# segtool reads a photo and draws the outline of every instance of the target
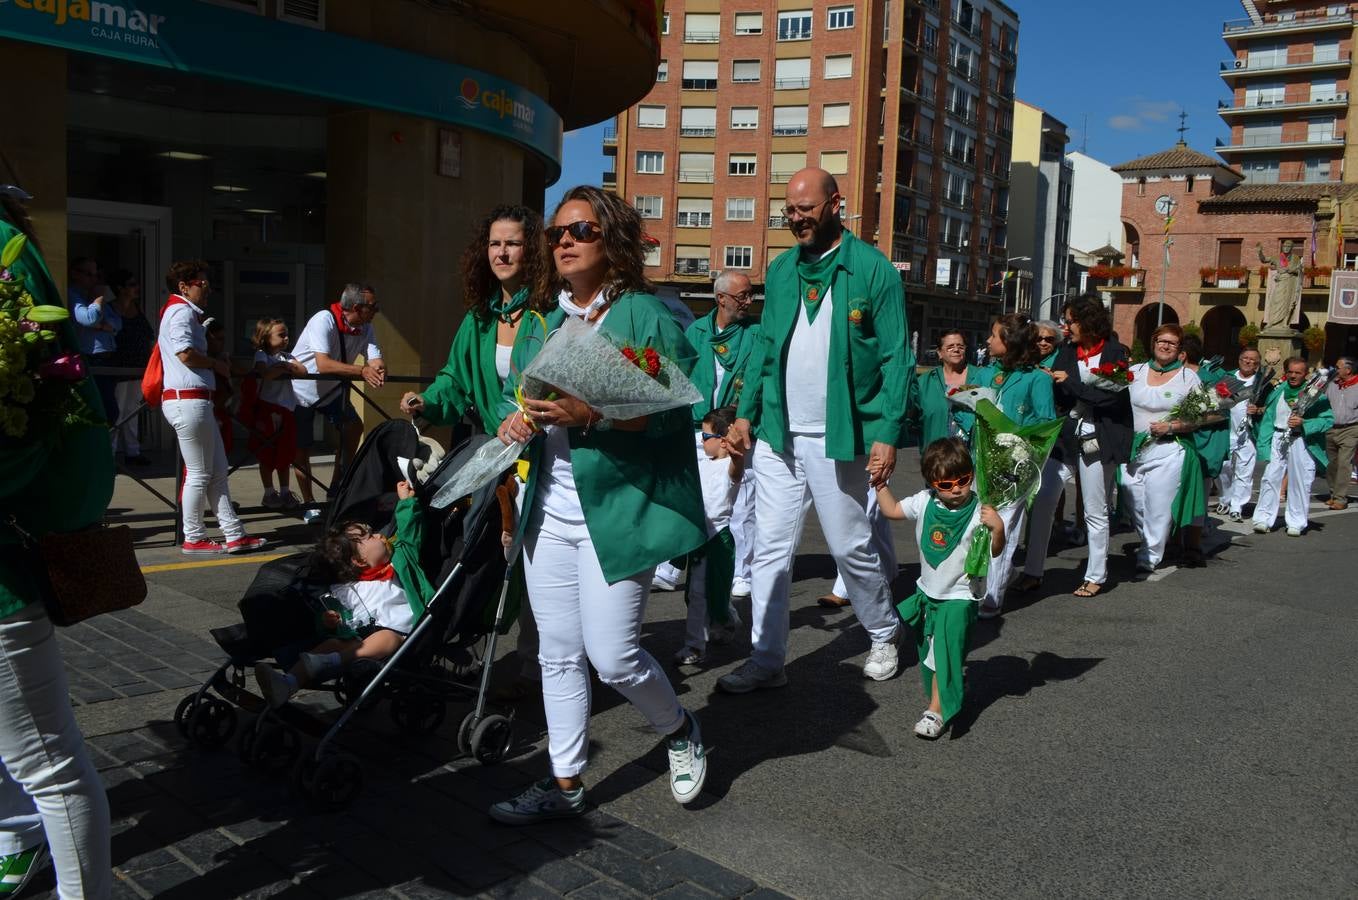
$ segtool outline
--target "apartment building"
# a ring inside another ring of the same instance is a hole
[[[1065,153],[1069,138],[1066,125],[1044,110],[1020,100],[1015,102],[1008,245],[1010,256],[1015,308],[1039,319],[1055,319],[1067,294],[1074,171]]]
[[[907,283],[912,326],[927,343],[942,326],[959,325],[979,333],[999,306],[1006,262],[1008,189],[1018,17],[997,0],[808,0],[800,6],[788,0],[678,0],[667,5],[656,85],[648,96],[622,114],[604,144],[617,163],[604,182],[638,207],[656,244],[649,253],[648,276],[701,307],[713,273],[725,268],[746,270],[759,285],[771,260],[794,243],[782,214],[788,177],[806,165],[819,165],[837,176],[845,200],[841,215],[849,228],[893,259]]]
[[[1355,3],[1314,0],[1241,0],[1247,17],[1223,23],[1223,36],[1231,56],[1220,64],[1220,73],[1232,95],[1230,102],[1219,102],[1219,113],[1232,130],[1229,144],[1217,141],[1217,153],[1242,171],[1246,184],[1345,182],[1358,180],[1350,145],[1346,137],[1353,108],[1350,98]]]

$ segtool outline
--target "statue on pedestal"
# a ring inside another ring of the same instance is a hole
[[[1259,261],[1273,267],[1272,275],[1267,281],[1263,328],[1263,332],[1278,332],[1300,322],[1301,290],[1301,280],[1303,269],[1303,254],[1292,255],[1293,241],[1287,240],[1282,243],[1281,255],[1277,259],[1266,257],[1260,244],[1255,244]]]

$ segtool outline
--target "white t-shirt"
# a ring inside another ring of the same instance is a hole
[[[545,428],[543,460],[546,468],[542,475],[538,488],[542,509],[556,519],[571,524],[583,524],[585,519],[575,484],[570,454],[568,427],[550,425]],[[578,309],[568,301],[561,305],[569,314],[583,316],[587,310]],[[596,331],[609,313],[610,309],[606,308],[591,324]]]
[[[917,580],[917,587],[934,600],[964,599],[975,600],[971,588],[971,581],[965,571],[966,556],[970,547],[971,535],[980,524],[980,504],[978,503],[957,546],[938,568],[933,568],[921,554],[921,573]],[[930,490],[924,490],[900,501],[901,509],[906,518],[914,520],[917,545],[922,547],[926,538],[924,534],[924,513],[929,503],[938,503]]]
[[[1277,401],[1275,409],[1275,421],[1274,426],[1275,430],[1289,430],[1288,420],[1292,416],[1291,405],[1284,396],[1280,396]]]
[[[157,341],[162,360],[164,389],[186,390],[193,389],[213,390],[217,380],[212,368],[189,368],[178,358],[177,353],[191,349],[205,354],[207,349],[205,330],[201,320],[204,311],[182,296],[174,295],[179,301],[164,312]]]
[[[1078,419],[1078,434],[1083,437],[1092,436],[1095,432],[1095,424],[1091,421],[1092,415],[1087,403],[1078,402],[1072,412]],[[1101,352],[1082,360],[1077,358],[1077,363],[1081,380],[1084,381],[1088,376],[1090,371],[1101,364]]]
[[[1148,363],[1141,363],[1131,367],[1134,379],[1129,388],[1129,396],[1133,411],[1134,429],[1138,432],[1148,432],[1150,423],[1168,420],[1169,411],[1191,390],[1202,385],[1196,373],[1184,366],[1175,371],[1169,381],[1161,385],[1152,386],[1147,382],[1150,371]]]
[[[265,379],[260,377],[258,396],[261,401],[289,410],[295,409],[297,402],[292,380],[287,377]],[[257,365],[262,363],[265,368],[294,361],[292,355],[285,351],[273,354],[269,354],[263,351],[257,351],[254,360]]]
[[[394,577],[387,580],[361,581],[331,585],[330,592],[352,615],[351,624],[356,629],[372,626],[387,628],[407,635],[413,628],[415,616],[399,579]]]
[[[1232,407],[1230,411],[1231,428],[1233,432],[1238,432],[1243,430],[1248,417],[1248,400],[1243,400]],[[1248,376],[1243,376],[1238,369],[1233,376],[1241,381],[1245,388],[1253,388],[1255,381],[1258,377],[1258,373]]]
[[[820,308],[813,322],[808,319],[806,305],[799,295],[795,300],[799,306],[799,314],[788,349],[785,383],[789,432],[808,434],[824,434],[826,427],[826,404],[831,327],[834,314],[832,292],[828,287],[819,304]]]
[[[729,526],[732,512],[741,482],[730,477],[731,459],[710,459],[700,446],[698,450],[698,466],[708,535],[709,539]]]
[[[303,365],[312,374],[318,373],[315,355],[319,352],[338,362],[350,364],[361,354],[369,363],[381,357],[381,350],[376,343],[372,323],[365,324],[358,335],[341,335],[333,314],[328,307],[313,315],[308,321],[293,350],[295,360]],[[332,389],[341,382],[330,380],[299,380],[292,386],[299,405],[314,406],[323,398],[327,404],[342,395]]]
[[[503,345],[497,343],[496,348],[495,364],[498,377],[502,383],[508,378],[511,370],[511,362],[513,345]]]

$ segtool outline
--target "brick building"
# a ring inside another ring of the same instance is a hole
[[[1278,257],[1282,243],[1290,239],[1306,265],[1300,331],[1311,325],[1327,326],[1328,272],[1336,259],[1334,207],[1342,201],[1342,221],[1357,213],[1358,184],[1245,184],[1240,174],[1218,160],[1179,144],[1171,149],[1112,167],[1123,179],[1123,257],[1097,279],[1097,289],[1112,297],[1115,327],[1119,334],[1144,344],[1160,317],[1159,300],[1164,297],[1163,321],[1198,324],[1208,351],[1231,359],[1239,349],[1238,334],[1246,324],[1262,325],[1265,290],[1256,244],[1270,257]],[[1325,359],[1358,349],[1355,328],[1328,326]],[[1170,266],[1164,267],[1165,204],[1172,204]],[[1352,267],[1358,254],[1358,242],[1350,241],[1344,249],[1346,267]]]
[[[849,229],[893,258],[907,283],[912,329],[919,330],[923,347],[943,325],[959,325],[979,334],[998,308],[1007,255],[1006,224],[1018,18],[999,0],[806,0],[801,4],[756,0],[735,5],[714,0],[676,0],[667,4],[657,83],[645,98],[620,115],[603,148],[617,160],[603,182],[639,208],[657,245],[648,259],[647,275],[700,310],[711,297],[710,277],[721,268],[744,269],[760,285],[770,261],[794,243],[782,216],[787,178],[803,166],[818,165],[835,174],[846,201],[842,214]]]

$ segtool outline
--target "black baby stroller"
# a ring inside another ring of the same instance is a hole
[[[329,581],[313,569],[312,553],[301,553],[264,563],[239,604],[243,623],[210,632],[229,658],[206,683],[179,703],[174,719],[183,734],[201,747],[224,745],[236,729],[238,708],[259,714],[240,736],[240,754],[247,763],[267,772],[284,773],[302,756],[297,775],[303,794],[318,805],[335,809],[348,803],[361,789],[362,768],[354,757],[335,748],[336,739],[359,709],[379,696],[389,699],[392,719],[403,731],[432,734],[444,721],[449,700],[475,697],[475,706],[458,727],[458,747],[485,765],[501,761],[512,739],[512,717],[486,713],[485,702],[496,636],[504,626],[506,563],[500,535],[513,515],[512,494],[495,483],[441,510],[428,507],[428,492],[476,451],[479,442],[467,442],[446,457],[416,491],[425,511],[421,566],[437,589],[410,635],[393,656],[379,664],[354,665],[336,679],[310,689],[330,689],[345,708],[332,724],[290,703],[270,712],[264,700],[247,687],[247,675],[254,663],[272,658],[285,669],[319,640],[315,625]],[[394,530],[395,482],[406,479],[397,458],[427,462],[431,451],[409,422],[389,421],[375,429],[361,447],[334,497],[325,526],[354,519],[388,535]],[[302,755],[303,734],[318,738],[314,749]],[[484,639],[485,652],[475,652]]]

